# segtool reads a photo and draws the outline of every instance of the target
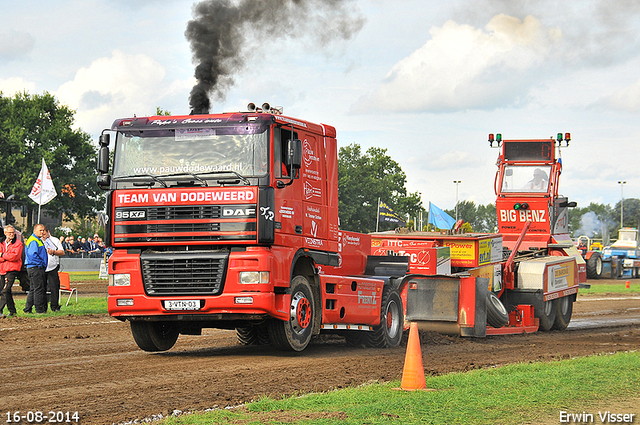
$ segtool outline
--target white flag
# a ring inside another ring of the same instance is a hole
[[[33,201],[40,205],[45,205],[58,195],[55,188],[46,164],[43,158],[42,160],[42,167],[29,196]]]

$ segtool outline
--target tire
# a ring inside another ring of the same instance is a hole
[[[557,330],[565,330],[568,326],[571,320],[573,303],[572,297],[565,297],[567,296],[554,300],[556,307],[556,317],[552,329]]]
[[[402,339],[404,318],[403,315],[403,307],[399,292],[395,289],[388,287],[383,290],[381,303],[380,324],[374,327],[373,331],[365,333],[367,337],[365,342],[368,347],[381,348],[395,347],[399,345]]]
[[[262,325],[261,326],[247,325],[249,326],[240,327],[236,328],[236,333],[238,341],[241,345],[253,346],[262,345],[270,345],[271,342],[269,336],[268,331],[266,327]]]
[[[359,331],[347,331],[343,334],[344,336],[346,345],[350,347],[360,347],[360,348],[365,346],[367,340],[365,332]]]
[[[551,330],[556,319],[557,303],[553,302],[556,300],[554,300],[543,302],[543,308],[539,311],[535,311],[535,315],[539,320],[539,331],[547,331]]]
[[[159,321],[155,322],[139,321],[131,321],[130,324],[133,337],[136,343],[140,349],[150,352],[165,351],[173,347],[179,335],[178,327],[172,322]]]
[[[597,279],[601,278],[603,268],[603,264],[601,254],[598,252],[594,252],[591,256],[586,262],[587,278],[592,279]]]
[[[509,318],[508,313],[506,309],[502,303],[494,293],[489,292],[486,299],[487,323],[494,328],[500,328],[507,325],[509,322]]]
[[[316,312],[315,311],[314,296],[310,285],[306,277],[302,276],[295,276],[291,283],[291,290],[290,319],[286,321],[274,319],[269,324],[269,335],[274,346],[280,350],[300,352],[306,348],[311,339]]]

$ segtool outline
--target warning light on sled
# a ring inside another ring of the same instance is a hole
[[[527,203],[517,203],[513,205],[514,210],[525,210],[529,207]]]

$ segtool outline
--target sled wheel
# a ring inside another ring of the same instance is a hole
[[[399,345],[402,338],[404,320],[402,303],[399,292],[388,287],[383,290],[383,294],[381,302],[381,313],[380,324],[374,327],[373,331],[367,333],[367,338],[366,345],[377,348],[395,347]]]
[[[159,321],[155,322],[139,321],[131,321],[130,325],[133,337],[136,343],[140,349],[151,352],[162,351],[166,351],[173,347],[179,335],[179,331],[175,323]]]
[[[594,252],[591,256],[586,262],[587,278],[592,279],[598,279],[602,276],[603,264],[601,254],[598,252]]]
[[[291,283],[291,293],[290,316],[289,321],[284,321],[275,319],[270,322],[269,329],[269,335],[274,345],[281,350],[292,351],[301,351],[305,349],[311,340],[315,313],[314,306],[314,296],[307,278],[303,276],[295,276]]]
[[[541,311],[536,311],[535,315],[539,320],[539,331],[547,331],[551,330],[556,318],[557,305],[554,300],[543,302],[543,307]]]
[[[486,299],[487,323],[494,328],[500,328],[507,325],[509,322],[509,318],[508,313],[506,309],[502,303],[494,293],[489,292]]]
[[[573,302],[570,297],[565,296],[555,300],[554,301],[556,305],[556,317],[552,329],[557,330],[565,330],[568,326],[571,320],[572,312]]]
[[[343,334],[344,336],[346,345],[350,347],[363,347],[366,342],[366,337],[365,332],[361,331],[347,331]]]
[[[270,345],[270,340],[267,328],[263,325],[256,326],[254,325],[247,325],[249,326],[237,327],[236,329],[236,333],[238,341],[241,345]]]

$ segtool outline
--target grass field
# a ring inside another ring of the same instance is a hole
[[[167,418],[160,424],[268,424],[291,423],[328,424],[493,424],[560,423],[561,411],[571,414],[590,413],[597,421],[599,410],[593,406],[610,409],[615,400],[638,397],[637,389],[640,384],[640,352],[595,356],[545,363],[516,364],[493,369],[478,370],[426,378],[427,387],[435,391],[398,391],[399,382],[374,383],[359,387],[324,393],[279,399],[266,398],[237,409],[223,410]],[[636,414],[634,422],[638,419],[638,408],[633,411],[616,411],[615,413]]]
[[[60,300],[61,310],[57,312],[53,312],[50,310],[44,314],[28,314],[23,312],[26,300],[24,299],[15,299],[16,308],[18,313],[17,315],[21,317],[32,317],[36,319],[40,319],[50,317],[69,315],[107,314],[107,304],[106,297],[79,297],[76,303],[75,296],[72,297],[68,305],[65,305],[68,296],[64,296],[64,293],[63,296]],[[35,311],[34,307],[31,311]]]

